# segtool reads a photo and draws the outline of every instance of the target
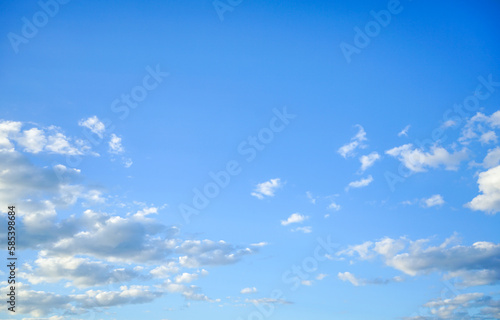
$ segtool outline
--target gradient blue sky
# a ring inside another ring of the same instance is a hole
[[[5,219],[9,203],[18,209],[18,308],[15,315],[0,307],[1,319],[236,319],[315,319],[370,320],[500,319],[500,212],[500,26],[498,1],[284,1],[69,1],[0,1],[0,91],[0,213]],[[214,186],[213,173],[230,178],[223,188],[219,186],[211,198],[205,192]],[[0,269],[1,293],[6,294],[7,268]],[[383,26],[373,21],[382,9],[389,21]],[[6,224],[2,224],[0,244],[5,248]],[[359,44],[354,53],[346,55],[342,48]],[[139,101],[127,105],[123,98],[139,95]],[[201,207],[196,203],[199,193],[208,198]],[[7,252],[3,248],[0,258],[6,261]]]

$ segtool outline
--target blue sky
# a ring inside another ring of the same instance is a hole
[[[45,1],[1,2],[0,45],[0,185],[1,245],[6,248],[8,205],[17,206],[16,313],[9,312],[6,302],[0,310],[1,319],[229,319],[240,320],[273,319],[395,319],[418,320],[457,319],[500,319],[500,239],[499,230],[500,194],[500,60],[498,2],[364,1],[297,1],[277,2],[234,0],[202,1]],[[9,293],[7,268],[0,269],[1,294]],[[7,249],[2,249],[0,258],[7,262]]]

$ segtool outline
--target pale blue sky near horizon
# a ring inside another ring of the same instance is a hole
[[[500,64],[500,3],[490,0],[481,2],[381,1],[146,1],[0,1],[0,107],[0,214],[5,218],[8,203],[18,208],[18,308],[14,316],[3,302],[0,319],[186,319],[368,319],[500,319],[500,238],[499,231],[500,191]],[[1,227],[1,259],[6,260],[6,227]],[[347,55],[342,48],[357,45],[362,37],[368,44]],[[1,294],[6,290],[7,269],[0,269]],[[214,183],[214,174],[227,180],[223,187]],[[391,20],[382,26],[373,15]]]

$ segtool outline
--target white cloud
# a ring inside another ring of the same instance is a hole
[[[13,152],[15,149],[14,145],[11,143],[11,139],[18,134],[21,128],[22,124],[21,122],[10,121],[0,120],[0,151],[8,151]]]
[[[319,274],[316,276],[316,280],[322,280],[327,277],[328,277],[328,274],[321,274],[323,273]]]
[[[181,266],[191,268],[197,268],[203,266],[211,266],[232,264],[237,262],[246,255],[250,255],[255,253],[257,249],[243,248],[237,248],[230,244],[224,241],[200,240],[186,240],[180,245],[176,247],[175,251],[183,256],[179,256],[179,262]]]
[[[482,165],[486,168],[488,169],[499,165],[500,163],[500,147],[496,147],[496,148],[488,150],[488,152],[483,161]]]
[[[122,139],[115,134],[113,133],[112,132],[111,137],[109,143],[109,149],[108,151],[113,154],[120,154],[124,152],[124,149],[121,143]]]
[[[302,279],[301,284],[307,286],[312,286],[313,282],[314,281],[308,280],[303,280]]]
[[[47,139],[43,131],[37,128],[33,128],[28,130],[23,131],[21,135],[17,139],[18,145],[25,147],[24,151],[35,154],[41,152],[45,147],[47,143]]]
[[[70,138],[66,137],[63,133],[59,132],[55,132],[55,134],[49,136],[47,142],[45,149],[50,152],[58,154],[69,155],[82,155],[84,151],[70,144]]]
[[[263,247],[268,245],[268,243],[266,242],[261,242],[257,243],[251,244],[251,246],[256,247]]]
[[[198,273],[189,273],[185,272],[176,276],[175,278],[175,282],[178,283],[188,283],[193,282],[193,281],[198,279],[201,274],[201,276],[205,276],[209,273],[207,271],[203,269]]]
[[[419,308],[419,312],[420,316],[408,317],[402,319],[407,320],[424,320],[453,319],[489,319],[500,319],[500,300],[496,299],[492,296],[488,296],[483,293],[472,292],[474,293],[465,293],[457,294],[450,298],[445,298],[441,297],[430,301],[424,304],[422,308]]]
[[[29,301],[29,303],[23,303],[18,305],[16,309],[16,313],[23,314],[29,314],[34,317],[45,317],[56,312],[61,313],[86,316],[91,311],[99,308],[124,305],[149,303],[163,295],[161,292],[153,291],[148,287],[144,286],[121,286],[119,291],[89,290],[82,294],[63,295],[50,292],[38,291],[31,290],[29,286],[25,284],[16,282],[16,289],[22,292],[23,301]],[[6,282],[1,282],[0,293],[4,296],[8,293],[9,287]],[[57,315],[47,318],[51,320],[63,319]]]
[[[370,167],[378,160],[380,159],[380,155],[376,152],[373,152],[368,155],[364,155],[360,157],[361,167],[360,171],[361,170],[363,172]]]
[[[173,293],[181,293],[186,300],[197,301],[216,302],[214,301],[204,294],[200,293],[200,288],[192,285],[191,286],[187,286],[183,284],[174,283],[168,278],[163,285],[162,283],[162,287],[168,292]]]
[[[329,206],[328,205],[328,209],[334,210],[335,211],[339,211],[341,208],[342,207],[334,202],[331,202]]]
[[[440,206],[444,204],[445,202],[442,196],[438,194],[434,195],[429,198],[425,199],[423,199],[423,205],[428,208],[435,206]]]
[[[272,197],[274,196],[276,190],[282,186],[282,184],[279,178],[277,178],[261,183],[257,184],[256,188],[255,188],[254,192],[251,193],[251,195],[256,197],[259,199],[263,199],[265,196]]]
[[[363,285],[354,275],[349,272],[345,272],[343,273],[339,272],[338,275],[337,275],[340,280],[344,281],[348,281],[355,286],[358,286]]]
[[[316,204],[317,197],[314,197],[311,192],[307,191],[306,194],[307,198],[309,199],[312,204]]]
[[[56,283],[63,280],[67,280],[71,281],[72,285],[80,288],[115,283],[122,283],[138,276],[133,270],[117,268],[98,261],[92,261],[88,258],[66,257],[50,257],[40,256],[35,262],[37,268],[29,273],[19,273],[20,277],[27,279],[31,284],[48,283]]]
[[[312,231],[312,227],[310,226],[306,226],[302,227],[297,227],[293,229],[291,229],[292,232],[296,232],[311,233]]]
[[[297,213],[293,213],[286,219],[288,220],[283,220],[281,221],[281,225],[285,226],[294,223],[301,223],[309,218],[310,217]]]
[[[483,144],[488,144],[492,142],[496,143],[498,139],[498,138],[495,132],[493,131],[488,131],[484,133],[483,133],[479,139],[479,141]]]
[[[468,154],[467,149],[464,149],[450,153],[442,147],[432,146],[430,152],[425,152],[421,149],[414,148],[412,144],[406,144],[386,151],[387,154],[397,158],[409,169],[414,172],[425,172],[429,167],[436,168],[442,165],[447,170],[457,170],[461,162],[468,158]]]
[[[483,212],[494,214],[500,211],[500,165],[499,165],[479,174],[478,183],[481,194],[478,195],[468,203],[465,206],[473,210],[485,211]]]
[[[89,130],[97,135],[102,139],[104,133],[106,129],[104,123],[103,123],[99,120],[97,116],[93,116],[86,119],[81,119],[78,124],[80,126],[88,128]]]
[[[178,273],[180,269],[179,268],[179,264],[174,261],[170,261],[168,262],[163,264],[151,270],[150,273],[153,277],[158,278],[167,278],[174,274]]]
[[[366,134],[366,133],[361,125],[355,125],[358,129],[358,133],[352,138],[350,143],[346,144],[339,148],[337,152],[343,157],[346,158],[354,155],[356,149],[359,148],[364,148],[363,141],[367,141]]]
[[[443,123],[441,127],[443,128],[447,128],[452,127],[456,125],[456,122],[453,120],[447,120],[447,121]]]
[[[359,188],[368,186],[374,180],[372,176],[370,174],[368,177],[357,181],[350,182],[346,188],[346,190],[349,190],[351,188]]]
[[[472,141],[477,139],[482,143],[496,142],[497,138],[495,133],[489,129],[496,129],[500,127],[500,111],[497,111],[490,116],[487,116],[483,113],[479,112],[475,115],[469,119],[463,128],[459,140],[463,144],[468,144]]]
[[[379,278],[371,280],[358,278],[356,276],[349,272],[339,272],[337,276],[340,280],[349,282],[353,285],[356,286],[377,285],[383,285],[395,282],[402,282],[404,278],[396,276],[390,279],[381,279]]]
[[[408,132],[411,126],[409,125],[407,125],[403,130],[402,128],[402,132],[401,130],[398,134],[399,137],[404,136],[408,136]]]
[[[255,293],[257,292],[257,288],[255,287],[248,287],[243,289],[239,292],[242,294],[248,294]]]
[[[421,239],[414,242],[404,238],[398,239],[385,238],[376,242],[366,242],[361,245],[351,246],[347,249],[338,252],[336,256],[358,256],[360,260],[367,260],[377,256],[382,258],[385,264],[410,276],[415,276],[434,272],[445,273],[446,278],[457,278],[466,275],[461,285],[466,286],[479,283],[484,284],[494,284],[500,282],[499,262],[500,258],[500,244],[488,242],[477,242],[470,246],[457,245],[449,246],[456,241],[456,237],[451,237],[438,246],[425,246],[429,239]]]

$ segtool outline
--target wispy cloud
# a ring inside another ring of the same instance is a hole
[[[368,186],[374,180],[372,176],[370,174],[368,177],[363,179],[351,182],[350,182],[346,188],[346,190],[348,190],[352,188],[360,188]]]
[[[356,125],[357,129],[358,127],[358,132],[355,136],[351,138],[351,142],[348,143],[339,148],[337,152],[343,157],[346,158],[354,155],[357,148],[363,148],[364,146],[362,142],[367,140],[366,135],[366,133],[361,125]]]

